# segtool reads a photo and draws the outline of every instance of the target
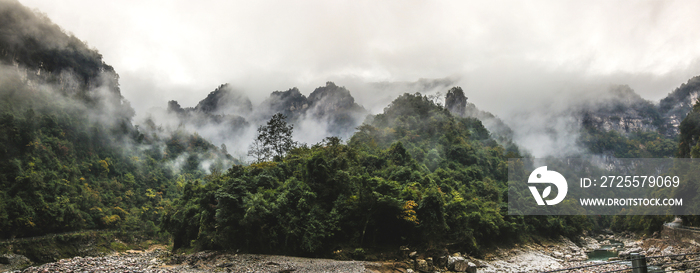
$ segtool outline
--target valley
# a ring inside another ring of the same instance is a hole
[[[582,97],[552,95],[552,107],[520,112],[512,116],[497,116],[468,97],[492,91],[461,88],[450,78],[409,82],[372,82],[354,89],[340,80],[325,80],[308,89],[289,86],[277,91],[241,88],[234,82],[199,88],[213,90],[197,101],[174,100],[175,94],[160,94],[168,103],[137,113],[130,103],[142,97],[126,98],[119,74],[97,50],[51,21],[47,16],[14,0],[0,0],[0,263],[0,271],[31,272],[536,272],[616,261],[602,266],[607,270],[623,269],[630,254],[677,255],[699,252],[700,244],[665,225],[679,217],[688,228],[700,226],[698,215],[524,215],[509,214],[508,201],[523,196],[509,195],[508,159],[596,157],[612,161],[619,158],[700,158],[700,76],[691,77],[674,89],[656,91],[667,95],[658,101],[647,100],[625,83],[598,86]],[[677,190],[659,189],[656,193],[693,200],[700,192],[697,180]],[[663,256],[653,263],[683,264],[672,268],[691,271],[697,264]],[[368,91],[378,98],[393,95],[379,111],[375,102],[364,105]],[[690,203],[688,211],[698,211],[700,206]]]

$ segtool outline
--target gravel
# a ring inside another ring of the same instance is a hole
[[[208,272],[258,272],[289,273],[318,272],[339,272],[356,273],[370,272],[364,267],[373,263],[357,261],[339,261],[327,259],[319,259],[283,256],[244,254],[234,254],[206,251],[188,255],[171,255],[167,250],[158,249],[151,251],[136,253],[122,253],[99,257],[76,257],[25,269],[11,272],[32,273],[57,272],[74,273],[91,272],[158,273],[183,272],[191,273]]]

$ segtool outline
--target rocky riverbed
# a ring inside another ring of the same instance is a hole
[[[594,237],[585,236],[578,239],[578,245],[566,238],[560,238],[560,240],[548,243],[535,243],[509,249],[500,249],[486,256],[484,260],[473,259],[482,266],[476,272],[543,272],[566,268],[580,268],[568,272],[599,272],[619,270],[631,267],[629,260],[631,252],[643,255],[647,258],[647,265],[658,265],[657,269],[666,272],[700,272],[700,262],[692,261],[700,259],[700,255],[684,255],[690,253],[700,253],[700,244],[693,239],[669,236],[658,234],[650,238],[640,238],[628,233],[629,234],[601,235]],[[589,261],[587,254],[605,244],[609,244],[611,240],[623,243],[624,247],[610,250],[617,251],[618,257],[612,257],[609,261]]]
[[[661,269],[665,271],[700,272],[692,267],[700,266],[699,262],[682,262],[689,260],[700,259],[700,256],[686,256],[656,257],[700,252],[700,245],[694,239],[661,234],[648,238],[638,238],[630,234],[582,236],[575,242],[563,237],[550,242],[536,242],[505,249],[495,249],[480,259],[457,253],[445,253],[428,255],[404,248],[399,251],[404,253],[404,260],[378,262],[346,261],[267,255],[244,254],[210,251],[206,251],[185,255],[179,254],[173,255],[164,246],[157,246],[145,251],[130,251],[98,257],[76,257],[20,270],[13,270],[4,272],[40,273],[47,272],[216,272],[295,272],[376,272],[380,273],[391,272],[414,273],[421,272],[481,272],[485,273],[506,272],[541,272],[565,268],[582,267],[568,272],[598,272],[623,269],[630,266],[629,262],[623,261],[632,253],[639,253],[648,256],[648,264],[662,264]],[[600,265],[602,261],[588,261],[588,253],[611,241],[618,241],[625,245],[622,249],[617,249],[619,256],[611,259],[614,263],[593,267],[584,267],[591,265]]]
[[[70,273],[87,272],[99,273],[103,272],[164,273],[177,272],[192,273],[215,272],[265,272],[283,273],[292,272],[296,273],[311,272],[342,272],[355,273],[372,272],[365,268],[376,263],[357,261],[339,261],[327,259],[317,259],[281,256],[245,254],[234,254],[211,251],[205,251],[187,255],[173,255],[163,247],[158,247],[145,251],[128,251],[124,253],[117,253],[100,257],[76,257],[29,268],[23,270],[5,271],[15,273],[37,273],[60,272]]]

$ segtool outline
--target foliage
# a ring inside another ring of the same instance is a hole
[[[604,154],[611,155],[618,158],[657,158],[674,157],[677,148],[675,140],[666,137],[655,131],[636,131],[625,135],[613,130],[609,131],[604,131],[591,127],[585,127],[578,141],[591,152],[595,154]]]
[[[0,126],[0,238],[24,237],[88,229],[136,230],[155,237],[163,211],[178,194],[178,180],[203,177],[207,172],[223,168],[229,158],[207,141],[198,136],[179,131],[171,135],[159,134],[154,126],[141,128],[132,125],[133,110],[122,97],[118,85],[118,76],[111,67],[104,63],[100,54],[76,38],[68,35],[42,15],[35,13],[13,1],[0,1]],[[212,169],[202,171],[203,161],[211,162]]]
[[[281,158],[290,150],[294,147],[295,143],[292,139],[293,129],[293,125],[285,123],[286,116],[280,113],[277,113],[268,121],[266,125],[261,125],[258,129],[258,135],[250,147],[248,155],[256,158],[256,162],[260,162],[265,160],[269,160],[272,155],[275,158]]]
[[[371,122],[363,125],[347,144],[334,136],[310,147],[305,145],[289,150],[286,155],[273,163],[260,163],[247,166],[234,166],[221,176],[210,176],[204,181],[188,182],[183,195],[166,211],[162,225],[174,237],[174,248],[189,247],[224,249],[240,249],[253,252],[317,255],[330,253],[342,244],[355,250],[352,255],[363,256],[364,249],[387,245],[422,245],[430,247],[450,246],[477,254],[485,245],[521,238],[523,234],[562,235],[573,236],[588,226],[586,217],[510,217],[505,215],[505,199],[507,172],[505,150],[489,137],[488,132],[478,120],[457,117],[421,94],[405,94],[397,99]]]
[[[680,140],[678,146],[678,156],[686,158],[696,158],[700,157],[700,136],[700,101],[696,101],[692,109],[683,120],[679,126],[680,132]]]
[[[176,180],[180,177],[203,177],[208,170],[201,170],[200,163],[205,160],[215,161],[222,158],[215,147],[198,136],[180,132],[163,139],[146,136],[125,120],[114,125],[90,121],[92,109],[87,111],[80,105],[80,101],[65,100],[61,95],[34,89],[25,84],[7,84],[16,78],[7,78],[0,81],[3,89],[0,96],[0,166],[0,238],[21,237],[86,229],[105,229],[142,230],[155,235],[155,229],[166,204],[177,195]],[[181,160],[183,165],[175,173],[172,164]]]

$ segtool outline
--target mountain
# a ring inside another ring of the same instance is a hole
[[[652,103],[642,98],[637,94],[628,86],[616,86],[603,96],[591,101],[587,101],[578,106],[580,110],[579,114],[583,123],[584,127],[593,127],[605,131],[609,131],[613,130],[624,134],[639,131],[659,131],[662,127],[662,120],[657,107]]]
[[[252,104],[247,96],[235,91],[227,84],[223,84],[211,93],[204,99],[198,103],[194,110],[198,112],[210,114],[220,114],[235,113],[241,115],[246,115],[252,111]]]
[[[627,85],[613,86],[608,90],[595,96],[583,95],[562,108],[549,109],[546,113],[541,114],[526,112],[519,114],[517,118],[509,120],[510,125],[491,113],[479,109],[472,103],[468,102],[466,94],[459,86],[449,89],[445,97],[445,106],[452,114],[462,117],[472,117],[481,121],[493,138],[510,150],[518,149],[514,142],[523,141],[520,145],[540,147],[543,138],[548,139],[550,145],[556,147],[549,152],[555,152],[557,156],[577,156],[583,154],[593,154],[620,157],[671,157],[676,155],[680,124],[690,111],[698,96],[700,89],[700,76],[691,79],[657,103],[644,99]],[[539,135],[535,138],[537,143],[532,143],[532,133]],[[515,126],[518,134],[510,126]]]
[[[173,100],[168,102],[167,114],[174,115],[177,124],[192,128],[196,131],[204,134],[206,138],[218,140],[229,138],[241,138],[250,124],[245,117],[249,116],[252,111],[252,104],[247,96],[234,90],[227,84],[223,84],[210,93],[194,107],[182,108],[178,102]]]
[[[285,91],[274,91],[267,99],[263,101],[258,109],[258,114],[263,117],[270,117],[276,113],[281,113],[293,119],[298,118],[309,106],[309,100],[295,87]]]
[[[700,75],[691,79],[670,93],[657,104],[642,98],[628,86],[615,86],[604,96],[592,101],[588,101],[579,106],[581,118],[584,125],[596,128],[605,131],[616,131],[623,134],[638,131],[655,131],[671,139],[678,137],[680,123],[692,109],[699,96],[700,88]]]
[[[325,86],[317,88],[308,96],[309,107],[305,109],[303,119],[307,119],[318,120],[327,124],[326,130],[333,135],[348,138],[355,132],[355,128],[361,124],[369,113],[362,106],[358,105],[345,87],[340,87],[331,82],[327,82]]]
[[[465,94],[461,87],[457,86],[452,88],[446,93],[445,100],[445,107],[455,116],[466,118],[473,118],[479,120],[488,131],[491,137],[502,145],[507,148],[508,151],[512,151],[516,153],[520,153],[519,149],[513,141],[514,134],[512,129],[502,120],[491,113],[477,108],[475,104],[468,102]]]
[[[101,55],[74,36],[65,33],[42,14],[34,12],[16,1],[0,0],[0,238],[22,237],[89,229],[104,229],[139,232],[152,236],[156,234],[164,204],[179,195],[177,179],[181,177],[198,178],[224,169],[235,162],[230,156],[198,135],[177,131],[165,134],[158,132],[157,126],[135,126],[131,123],[135,112],[121,94],[117,74],[114,69],[103,61]]]
[[[658,105],[642,98],[627,85],[621,86],[614,86],[606,93],[591,100],[584,100],[572,108],[576,120],[580,121],[580,132],[578,143],[585,148],[587,153],[624,158],[655,157],[674,157],[677,150],[676,140],[678,135],[672,124],[668,124],[664,118],[665,113],[661,112]]]
[[[314,145],[294,148],[283,157],[274,161],[234,167],[221,176],[209,178],[205,184],[188,183],[184,195],[163,215],[168,232],[173,235],[173,248],[236,249],[249,252],[320,256],[361,259],[366,252],[410,244],[412,249],[424,247],[440,253],[460,250],[478,255],[483,249],[522,238],[538,231],[544,236],[577,234],[586,227],[586,217],[551,216],[537,217],[508,217],[504,209],[507,189],[507,157],[520,157],[514,153],[506,154],[504,148],[495,141],[478,119],[458,117],[426,96],[419,94],[404,94],[395,99],[383,112],[366,120],[346,145],[333,136]],[[342,95],[334,85],[320,91]],[[335,105],[352,105],[350,101],[336,100]]]
[[[89,49],[87,45],[74,36],[65,34],[60,27],[54,24],[44,15],[32,11],[15,0],[2,0],[0,4],[0,60],[3,64],[16,67],[22,78],[31,82],[45,81],[56,86],[58,91],[64,95],[81,101],[94,108],[106,107],[114,111],[120,119],[127,121],[134,115],[134,111],[126,100],[121,96],[118,81],[119,77],[112,67],[102,61],[102,55],[95,50]]]
[[[307,98],[296,88],[292,88],[286,91],[275,91],[257,106],[253,107],[249,99],[243,94],[231,89],[227,83],[219,87],[198,103],[196,107],[182,108],[177,101],[170,101],[166,112],[155,118],[156,121],[170,121],[173,128],[188,128],[217,143],[222,143],[237,150],[238,154],[245,154],[248,144],[253,141],[255,129],[266,122],[276,113],[281,113],[287,116],[287,121],[295,126],[295,130],[302,133],[295,134],[300,141],[313,143],[330,136],[336,136],[348,139],[369,113],[361,106],[356,103],[349,90],[344,87],[337,86],[332,82],[327,82],[325,86],[316,88]]]
[[[327,82],[325,86],[316,88],[308,97],[304,96],[297,88],[292,88],[286,91],[274,91],[258,108],[259,116],[265,119],[276,113],[282,113],[289,117],[291,121],[308,118],[320,120],[326,120],[330,123],[332,127],[341,127],[347,125],[353,129],[363,121],[368,112],[361,106],[356,103],[349,90],[344,87],[340,87],[331,82]]]

